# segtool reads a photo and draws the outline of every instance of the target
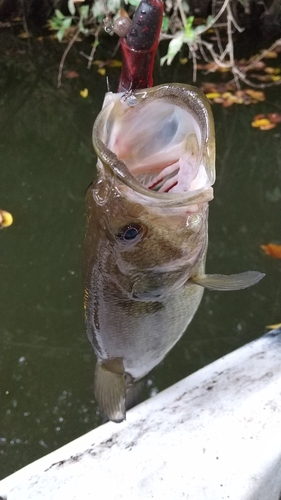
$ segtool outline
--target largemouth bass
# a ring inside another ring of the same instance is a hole
[[[212,200],[215,177],[215,137],[212,113],[207,99],[197,88],[186,85],[173,83],[131,92],[107,93],[103,107],[94,124],[93,141],[97,157],[97,178],[87,191],[87,223],[85,245],[85,317],[87,333],[97,356],[95,379],[95,396],[99,405],[110,420],[120,423],[126,416],[126,391],[155,367],[166,355],[183,334],[198,308],[205,288],[217,290],[235,290],[248,287],[258,282],[264,274],[252,271],[230,276],[204,274],[208,239],[208,203]]]

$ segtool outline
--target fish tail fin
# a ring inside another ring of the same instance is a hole
[[[197,284],[210,290],[224,291],[228,291],[244,289],[249,287],[259,282],[265,275],[265,274],[255,271],[248,271],[242,273],[230,275],[223,275],[219,274],[198,276],[192,278],[192,281]]]
[[[126,419],[126,396],[125,373],[117,373],[112,371],[105,365],[99,361],[96,364],[95,374],[94,391],[96,400],[99,406],[108,418],[108,419],[117,423],[121,422]]]

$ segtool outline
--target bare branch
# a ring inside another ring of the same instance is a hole
[[[70,50],[73,45],[77,39],[79,35],[80,31],[78,27],[77,30],[68,44],[62,56],[59,67],[57,82],[57,87],[58,89],[61,85],[62,73],[66,57]]]

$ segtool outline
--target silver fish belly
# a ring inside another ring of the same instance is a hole
[[[208,240],[208,203],[213,197],[212,186],[215,180],[215,139],[213,119],[208,101],[198,89],[186,85],[168,84],[130,93],[106,94],[103,108],[94,125],[93,140],[98,159],[96,180],[87,191],[87,215],[84,276],[86,330],[97,357],[95,377],[95,394],[98,404],[110,420],[120,423],[126,416],[126,390],[150,371],[161,361],[183,334],[199,306],[205,287],[226,290],[243,288],[254,284],[263,276],[259,273],[251,272],[228,276],[205,276],[205,263]]]

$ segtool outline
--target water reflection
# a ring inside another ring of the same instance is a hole
[[[0,233],[0,318],[0,381],[0,452],[2,477],[99,425],[103,420],[94,401],[92,391],[94,356],[86,336],[83,320],[81,273],[82,248],[84,233],[84,191],[93,178],[95,160],[91,143],[92,123],[101,106],[105,89],[105,80],[93,70],[88,71],[77,61],[75,51],[68,61],[68,69],[76,69],[81,76],[75,81],[64,81],[63,88],[56,90],[56,77],[61,48],[55,44],[44,42],[40,44],[6,38],[2,44],[0,81],[1,89],[0,138],[1,164],[1,206],[13,213],[14,225]],[[250,128],[253,115],[266,110],[267,102],[252,107],[234,106],[226,111],[215,107],[218,153],[215,198],[210,207],[210,239],[207,268],[208,272],[234,273],[252,268],[266,273],[267,277],[257,286],[245,291],[226,294],[206,291],[198,312],[188,332],[150,376],[144,396],[153,395],[197,369],[263,333],[265,325],[280,322],[281,278],[280,262],[265,256],[259,246],[273,240],[280,243],[281,212],[280,207],[281,153],[280,127],[265,133]],[[162,68],[155,82],[175,81],[173,70],[178,80],[186,81],[185,69],[175,65],[172,69]],[[280,89],[268,91],[270,103],[280,105]],[[83,99],[78,91],[89,88],[89,98]],[[117,81],[118,70],[111,69],[111,82]]]

